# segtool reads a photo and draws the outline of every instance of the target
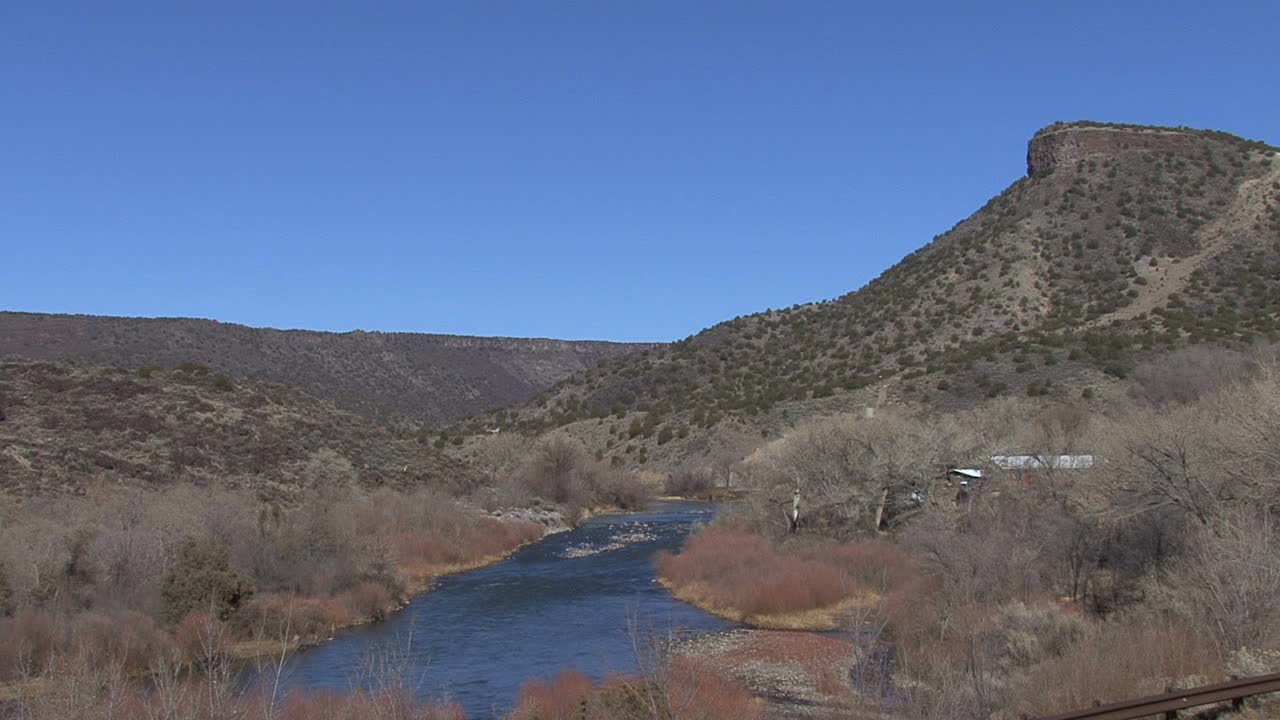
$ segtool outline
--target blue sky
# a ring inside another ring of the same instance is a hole
[[[1280,144],[1280,3],[1185,2],[955,3],[596,1],[289,2],[11,2],[0,8],[0,309],[144,316],[194,316],[264,326],[669,341],[740,314],[836,296],[858,287],[974,210],[1025,172],[1025,142],[1037,128],[1057,120],[1082,119],[1208,127]]]

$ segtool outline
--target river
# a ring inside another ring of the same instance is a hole
[[[576,669],[595,679],[638,669],[632,629],[644,637],[695,634],[729,628],[729,624],[670,597],[656,582],[650,558],[661,549],[676,550],[695,523],[710,520],[712,508],[703,504],[662,502],[646,512],[595,517],[571,531],[556,534],[520,550],[506,560],[478,570],[441,579],[432,591],[420,596],[385,622],[353,629],[324,644],[295,654],[286,669],[285,688],[348,690],[363,684],[361,668],[390,659],[420,697],[447,697],[459,703],[471,720],[500,716],[513,705],[520,683],[532,678],[548,678],[565,669]]]

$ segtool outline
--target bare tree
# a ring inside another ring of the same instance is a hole
[[[1143,411],[1121,419],[1114,431],[1114,458],[1107,472],[1120,512],[1131,514],[1172,507],[1188,514],[1204,526],[1228,512],[1250,506],[1274,507],[1280,496],[1280,379],[1270,370],[1261,380],[1245,388],[1232,388],[1197,404],[1166,412]]]
[[[1131,396],[1157,407],[1166,407],[1171,405],[1190,404],[1226,386],[1246,380],[1259,368],[1246,354],[1219,347],[1193,346],[1176,350],[1148,363],[1138,366],[1132,374]]]
[[[1193,623],[1211,630],[1224,653],[1244,648],[1259,649],[1275,649],[1280,641],[1280,532],[1277,528],[1277,518],[1267,513],[1243,512],[1220,518],[1214,528],[1201,528],[1193,534],[1188,553],[1168,577],[1175,603]]]
[[[808,524],[839,532],[851,530],[873,531],[891,522],[927,495],[942,466],[955,456],[968,454],[971,441],[958,423],[946,421],[927,422],[908,416],[886,414],[872,418],[842,417],[811,421],[755,453],[745,470],[770,505],[789,504],[797,485],[801,492]]]

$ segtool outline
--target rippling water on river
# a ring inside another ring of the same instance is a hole
[[[402,655],[407,677],[421,696],[448,696],[460,703],[470,718],[489,718],[511,708],[520,683],[529,678],[547,678],[562,670],[575,669],[596,678],[637,668],[630,629],[633,625],[643,632],[704,632],[727,628],[728,624],[671,598],[655,581],[651,558],[660,549],[676,549],[695,523],[711,519],[709,506],[689,503],[660,503],[647,513],[600,516],[569,532],[557,534],[521,550],[503,562],[465,574],[442,579],[432,592],[422,595],[386,622],[349,631],[329,643],[298,653],[287,670],[286,687],[346,690],[359,685],[362,658],[383,657],[391,650]]]

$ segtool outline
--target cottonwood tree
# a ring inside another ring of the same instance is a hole
[[[1280,366],[1269,364],[1258,369],[1258,381],[1246,386],[1234,386],[1218,394],[1212,405],[1215,414],[1224,419],[1220,424],[1222,429],[1216,436],[1221,439],[1229,462],[1227,469],[1232,479],[1246,487],[1251,499],[1256,503],[1268,503],[1274,505],[1280,496]]]
[[[1209,629],[1225,652],[1248,648],[1272,648],[1280,639],[1280,534],[1275,516],[1265,512],[1247,511],[1223,516],[1213,529],[1202,527],[1192,534],[1188,550],[1177,567],[1169,575],[1169,586],[1176,589],[1175,602],[1197,626]]]
[[[517,432],[503,432],[482,437],[476,450],[476,463],[479,467],[492,482],[497,482],[510,476],[529,457],[533,450],[533,442],[527,437]]]
[[[968,439],[959,424],[946,420],[929,423],[904,415],[887,415],[873,418],[839,417],[809,422],[760,450],[748,465],[753,482],[766,491],[767,502],[790,505],[794,489],[799,486],[804,515],[799,522],[838,533],[853,529],[876,530],[915,504],[911,497],[924,498],[941,468],[955,457]]]
[[[1120,450],[1108,471],[1115,490],[1122,503],[1117,507],[1126,513],[1138,514],[1172,507],[1188,514],[1204,525],[1221,511],[1222,505],[1240,499],[1237,484],[1228,480],[1213,440],[1207,436],[1189,410],[1171,414],[1143,413],[1125,420],[1129,427],[1122,429],[1118,445]]]
[[[1276,508],[1280,501],[1280,378],[1273,369],[1265,369],[1260,380],[1247,386],[1229,388],[1202,402],[1167,412],[1143,411],[1123,419],[1116,431],[1116,460],[1108,470],[1119,511],[1134,514],[1173,507],[1207,526],[1226,513],[1246,507]]]

